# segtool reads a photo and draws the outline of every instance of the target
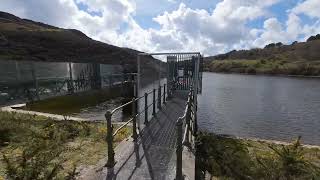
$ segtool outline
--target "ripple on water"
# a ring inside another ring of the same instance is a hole
[[[273,76],[263,76],[245,75],[227,74],[203,73],[203,91],[199,98],[199,112],[198,116],[199,127],[204,130],[221,134],[226,134],[244,137],[276,140],[289,141],[301,135],[303,143],[320,145],[320,79],[310,78],[279,77]]]

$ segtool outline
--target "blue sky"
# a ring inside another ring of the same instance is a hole
[[[146,52],[181,51],[199,51],[207,55],[213,55],[227,52],[234,49],[262,48],[267,44],[273,42],[281,42],[288,44],[296,40],[303,41],[310,36],[320,33],[320,0],[184,0],[180,1],[176,0],[67,0],[1,0],[0,11],[5,11],[23,18],[31,19],[64,28],[71,28],[80,30],[94,39],[118,46],[131,48]]]

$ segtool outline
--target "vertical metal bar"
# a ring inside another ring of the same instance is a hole
[[[201,145],[199,141],[197,140],[195,140],[195,180],[200,180],[204,179],[205,174],[204,173],[201,169],[201,163],[200,154],[199,150],[200,152]]]
[[[180,89],[180,84],[181,86],[180,81],[180,76],[179,72],[180,60],[180,54],[178,54],[178,58],[177,67],[177,75],[178,85],[177,89],[181,90]]]
[[[145,113],[145,119],[144,124],[147,124],[148,122],[148,95],[146,92],[144,96],[145,98],[145,111],[144,109]]]
[[[187,88],[190,89],[190,76],[189,72],[190,68],[190,56],[188,56],[187,63],[187,74],[188,72],[187,77]]]
[[[141,65],[140,67],[141,61],[141,57],[142,56],[138,55],[137,60],[137,96],[135,97],[140,97],[140,91],[141,89],[140,90],[141,72]],[[136,112],[139,112],[139,106],[136,107]],[[138,117],[140,120],[140,116],[138,115],[137,119]]]
[[[163,104],[167,103],[166,102],[166,84],[164,84],[163,87],[164,91],[163,89]]]
[[[198,130],[197,117],[197,96],[198,92],[199,80],[199,68],[200,58],[200,54],[198,54],[198,58],[196,62],[195,74],[196,82],[194,93],[194,103],[195,109],[194,113],[195,111],[194,118],[194,134],[196,135]]]
[[[34,83],[34,88],[35,86],[37,100],[40,100],[39,91],[38,82],[37,78],[36,73],[34,62],[31,63],[32,67],[32,75]]]
[[[184,68],[183,66],[184,71],[183,74],[183,78],[184,84],[183,85],[183,89],[186,90],[186,63],[185,56],[184,54],[184,59],[183,64]]]
[[[113,85],[113,81],[112,83],[113,79],[112,75],[113,74],[109,75],[109,87],[112,87]]]
[[[135,142],[137,141],[137,130],[136,132],[137,126],[137,117],[136,119],[137,114],[136,111],[137,113],[136,108],[136,102],[134,97],[132,100],[132,116],[133,120],[132,122],[133,124],[132,135],[133,133],[132,137]]]
[[[16,78],[18,82],[21,80],[21,76],[20,71],[19,62],[17,61],[15,61],[16,73]]]
[[[184,142],[182,143],[185,145],[189,147],[190,147],[190,143],[189,139],[190,137],[189,133],[190,129],[191,111],[191,95],[189,92],[187,106],[186,121],[186,128],[188,128],[184,131],[186,131],[186,138]]]
[[[175,180],[181,180],[183,179],[182,172],[182,149],[183,151],[182,142],[182,131],[183,119],[181,118],[180,117],[176,123],[177,136],[176,153],[177,158],[176,165],[176,176]]]
[[[156,89],[153,89],[153,113],[152,113],[154,117],[156,114]]]
[[[106,111],[108,112],[105,115],[105,117],[107,121],[107,138],[106,136],[107,142],[107,151],[108,157],[107,162],[105,166],[109,168],[113,168],[115,164],[114,156],[113,141],[113,126],[111,121],[111,117],[112,115],[110,111]]]
[[[70,93],[74,93],[74,88],[73,79],[72,66],[71,62],[68,63],[69,67],[69,71],[70,85]]]
[[[158,91],[158,109],[161,109],[161,86],[159,86]]]

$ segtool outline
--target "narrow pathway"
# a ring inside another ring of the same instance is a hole
[[[116,147],[115,154],[116,164],[114,168],[114,175],[112,179],[125,180],[131,180],[154,179],[158,180],[171,179],[175,179],[175,174],[176,156],[175,152],[176,136],[176,122],[179,117],[182,116],[184,111],[187,97],[187,93],[180,93],[176,95],[169,101],[162,108],[149,122],[143,129],[139,130],[140,135],[136,143],[131,138],[128,140],[123,142]],[[90,177],[93,179],[106,179],[107,175],[107,168],[104,168],[97,171],[95,175]]]

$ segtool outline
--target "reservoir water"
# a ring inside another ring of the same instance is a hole
[[[203,130],[220,134],[227,134],[242,137],[267,139],[285,141],[291,141],[299,136],[302,136],[302,143],[320,145],[320,78],[302,78],[290,77],[268,76],[244,75],[229,74],[203,73],[203,91],[199,98],[199,110],[198,118],[199,128]]]

